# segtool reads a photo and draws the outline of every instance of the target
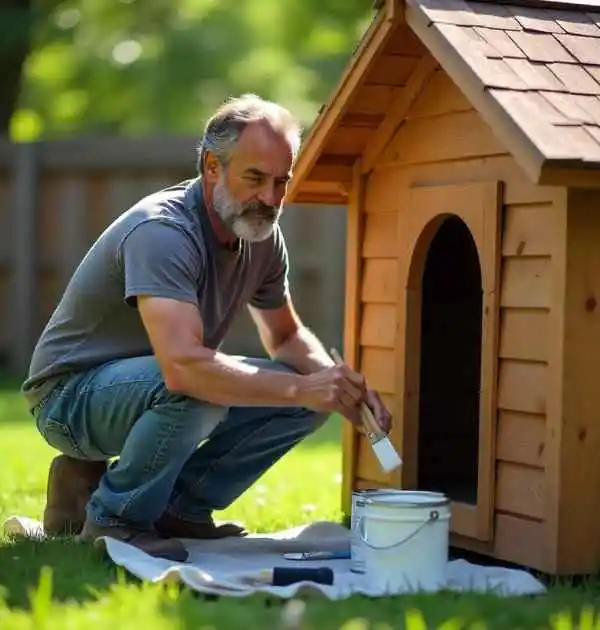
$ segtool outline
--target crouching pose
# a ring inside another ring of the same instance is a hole
[[[226,508],[295,445],[320,427],[330,412],[339,412],[351,421],[358,421],[358,405],[365,400],[386,429],[391,419],[376,393],[366,388],[363,377],[344,366],[336,366],[315,336],[303,326],[294,308],[288,285],[288,254],[279,221],[282,203],[300,144],[300,128],[286,109],[249,94],[224,103],[208,122],[200,145],[197,176],[144,198],[117,218],[98,238],[76,270],[36,346],[23,391],[42,437],[60,453],[50,466],[44,524],[49,534],[77,533],[87,542],[104,535],[126,541],[155,556],[184,561],[188,554],[179,539],[245,535],[241,524],[214,522],[213,511]],[[235,314],[243,307],[248,307],[270,359],[238,358],[218,351]]]

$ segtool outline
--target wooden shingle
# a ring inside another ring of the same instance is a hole
[[[562,113],[553,105],[548,100],[543,97],[541,93],[532,91],[526,94],[526,98],[530,103],[538,112],[541,117],[545,119],[553,125],[557,124],[564,125],[579,125],[580,121],[573,121]]]
[[[469,33],[470,29],[455,25],[442,23],[435,26],[468,62],[470,67],[485,86],[489,86],[519,90],[527,89],[527,85],[504,61],[493,56],[487,56],[486,51],[494,51],[494,48],[485,42],[477,43]]]
[[[598,126],[586,125],[585,128],[588,133],[599,143],[600,143],[600,126]]]
[[[556,126],[554,130],[560,130],[560,134],[566,146],[570,146],[572,154],[577,155],[579,159],[588,162],[600,162],[600,145],[588,131],[585,126],[578,126],[564,127]]]
[[[526,83],[528,89],[535,90],[546,90],[567,91],[566,87],[559,79],[556,74],[552,73],[546,64],[535,64],[526,59],[520,59],[508,58],[503,61]]]
[[[592,76],[593,76],[596,81],[600,82],[600,66],[596,66],[586,65],[584,67],[588,73]]]
[[[556,34],[556,38],[581,64],[596,64],[600,62],[600,38],[585,37],[576,35],[562,34]],[[564,61],[566,60],[556,58],[551,61]]]
[[[569,92],[576,94],[600,94],[600,84],[581,66],[572,64],[552,63],[547,66],[562,82]]]
[[[482,2],[477,2],[474,0],[466,0],[469,7],[481,26],[493,29],[514,30],[521,30],[521,26],[507,8],[501,4],[493,4]]]
[[[501,58],[526,58],[525,54],[503,30],[483,27],[475,27],[474,29],[477,34],[493,47],[496,52],[494,54],[499,56]]]
[[[513,6],[509,4],[507,8],[519,23],[524,30],[532,32],[553,33],[565,33],[564,29],[558,24],[546,10],[537,8],[521,7]]]
[[[551,159],[569,159],[572,155],[572,149],[564,140],[563,134],[557,132],[559,128],[551,124],[549,120],[539,115],[539,111],[529,99],[527,93],[522,93],[505,90],[494,90],[490,90],[494,97],[504,108],[524,131],[529,138],[541,149],[544,155]]]
[[[595,96],[575,95],[570,95],[570,98],[583,110],[588,113],[596,124],[600,125],[600,98]]]
[[[525,53],[531,61],[546,62],[563,62],[568,63],[577,61],[559,41],[552,34],[530,33],[518,31],[510,31],[508,34],[513,40]]]
[[[471,26],[481,25],[479,18],[471,9],[465,0],[421,0],[421,7],[425,13],[432,22]]]
[[[590,17],[584,13],[580,12],[550,10],[549,13],[556,22],[567,33],[575,35],[579,35],[589,37],[600,37],[600,29]]]
[[[588,123],[594,123],[594,117],[590,114],[578,104],[577,100],[568,94],[562,94],[551,92],[541,92],[541,95],[559,111],[570,120],[579,124]]]
[[[586,12],[585,15],[594,23],[598,26],[600,27],[600,13],[594,13]]]

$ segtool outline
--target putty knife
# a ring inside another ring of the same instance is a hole
[[[402,461],[385,431],[380,427],[371,410],[365,403],[361,403],[361,417],[365,431],[374,452],[384,472],[389,472],[402,465]],[[339,365],[345,363],[339,354],[335,349],[331,349],[331,354],[334,361]]]

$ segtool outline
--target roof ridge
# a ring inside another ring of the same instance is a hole
[[[528,8],[547,9],[569,10],[571,11],[600,12],[600,0],[509,0],[469,0],[473,2],[485,3],[498,6],[499,5],[505,6],[508,5],[519,6]]]

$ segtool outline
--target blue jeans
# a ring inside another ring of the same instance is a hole
[[[153,355],[114,361],[72,376],[57,386],[35,415],[39,432],[50,445],[68,456],[88,460],[107,460],[117,455],[87,505],[87,517],[98,524],[111,525],[128,522],[150,527],[165,511],[173,516],[194,522],[207,522],[212,511],[226,508],[245,491],[288,451],[325,422],[327,415],[300,408],[224,407],[169,392],[166,388],[158,365]],[[240,359],[252,365],[279,371],[291,371],[285,365],[265,359]]]

